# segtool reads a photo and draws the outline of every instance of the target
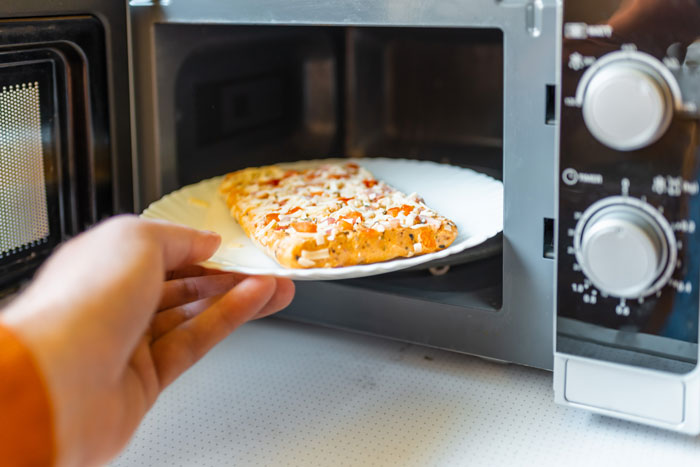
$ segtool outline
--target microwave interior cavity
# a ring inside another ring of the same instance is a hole
[[[308,158],[344,155],[355,157],[399,157],[424,159],[472,167],[500,178],[502,172],[503,90],[503,35],[499,29],[367,28],[348,27],[262,27],[179,25],[158,25],[155,36],[164,61],[163,76],[171,76],[175,103],[176,175],[172,181],[182,186],[232,169]]]
[[[468,167],[502,180],[503,152],[503,32],[499,29],[375,27],[214,26],[169,24],[156,26],[156,42],[160,53],[159,72],[172,88],[175,118],[172,137],[176,143],[172,174],[162,184],[174,188],[244,167],[290,161],[338,156],[422,159]],[[481,246],[416,271],[343,282],[352,286],[387,291],[435,302],[490,311],[500,310],[502,302],[501,236]]]

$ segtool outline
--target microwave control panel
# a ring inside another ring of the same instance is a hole
[[[699,284],[700,280],[700,6],[694,1],[673,3],[651,0],[644,2],[609,2],[608,12],[586,7],[586,2],[566,2],[564,9],[562,60],[557,259],[557,351],[565,353],[679,373],[690,371],[697,364]]]

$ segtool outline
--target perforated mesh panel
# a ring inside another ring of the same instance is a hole
[[[1,87],[0,93],[0,258],[47,241],[50,232],[48,213],[42,142],[39,87],[38,82]]]

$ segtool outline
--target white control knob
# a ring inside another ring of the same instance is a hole
[[[609,62],[594,71],[587,81],[582,102],[583,117],[587,127],[597,140],[611,148],[622,151],[634,150],[654,143],[665,133],[671,121],[673,110],[673,97],[668,84],[657,70],[647,63],[633,59],[618,59]]]
[[[584,273],[594,286],[606,294],[623,298],[637,298],[653,293],[665,284],[672,273],[676,258],[676,249],[671,228],[667,221],[654,208],[643,202],[620,197],[615,197],[597,203],[584,213],[576,229],[575,246],[577,260]],[[615,202],[624,199],[624,204]]]

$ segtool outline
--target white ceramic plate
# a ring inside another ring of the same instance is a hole
[[[371,264],[336,268],[291,269],[280,265],[252,243],[235,220],[230,215],[224,202],[216,193],[223,176],[206,180],[180,189],[151,204],[143,213],[141,217],[166,220],[199,229],[215,231],[222,236],[222,244],[216,253],[202,265],[213,268],[254,275],[270,275],[298,280],[331,280],[363,277],[401,270],[458,253],[478,245],[502,231],[503,225],[503,186],[501,182],[490,177],[472,170],[433,162],[382,158],[364,158],[352,160],[367,169],[377,178],[406,193],[416,192],[423,197],[427,205],[456,223],[459,235],[448,248],[434,253]]]

